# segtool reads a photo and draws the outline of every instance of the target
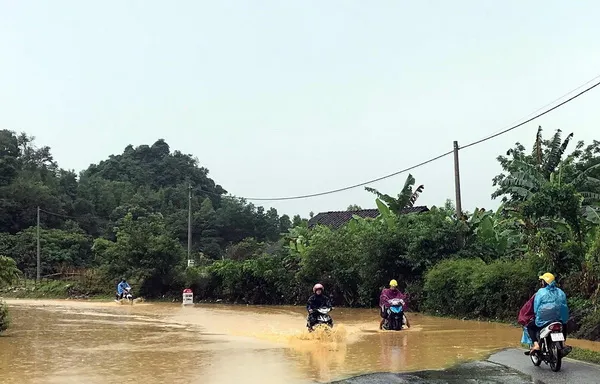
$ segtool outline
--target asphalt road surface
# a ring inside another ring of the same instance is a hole
[[[334,382],[336,384],[457,384],[462,383],[485,384],[566,384],[570,383],[583,384],[600,384],[600,366],[567,359],[563,360],[561,372],[551,372],[550,367],[543,363],[540,367],[534,367],[529,358],[523,354],[523,350],[515,349],[508,349],[492,355],[487,361],[481,361],[462,364],[445,370],[435,371],[424,371],[394,374],[390,373],[379,373],[369,374]]]
[[[555,373],[550,370],[549,366],[543,363],[538,367],[533,366],[529,357],[523,354],[524,350],[516,349],[508,349],[492,355],[489,359],[490,362],[497,363],[518,371],[532,377],[534,383],[539,384],[564,384],[568,383],[587,384],[595,384],[600,383],[600,366],[573,360],[567,358],[563,359],[561,371]]]

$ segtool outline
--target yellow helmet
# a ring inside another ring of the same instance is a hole
[[[398,285],[397,281],[394,279],[392,279],[389,284],[390,287],[397,287]]]
[[[555,277],[552,273],[546,272],[548,273],[544,273],[541,277],[540,275],[539,278],[540,280],[544,280],[547,284],[551,284],[554,280],[555,282]]]

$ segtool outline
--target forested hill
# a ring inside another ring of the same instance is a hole
[[[221,258],[227,247],[246,238],[253,238],[257,241],[277,241],[293,224],[287,215],[279,216],[275,209],[266,210],[239,199],[226,196],[227,191],[208,176],[209,172],[191,155],[172,150],[162,138],[151,145],[127,146],[122,154],[112,155],[98,164],[93,164],[79,174],[61,168],[53,158],[49,146],[35,146],[33,137],[6,130],[0,130],[0,253],[15,259],[20,269],[30,275],[35,272],[35,232],[37,207],[42,208],[41,225],[43,229],[44,254],[43,273],[51,273],[61,265],[87,266],[94,262],[91,250],[94,239],[102,236],[113,241],[116,237],[115,227],[130,213],[134,218],[158,214],[168,236],[184,245],[187,241],[188,199],[189,185],[192,186],[192,209],[193,251],[214,259]],[[302,220],[297,216],[295,222]]]

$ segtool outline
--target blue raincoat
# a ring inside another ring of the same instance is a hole
[[[117,290],[118,294],[122,294],[126,288],[130,288],[129,284],[126,282],[120,282],[117,286]]]
[[[569,318],[569,311],[565,294],[561,289],[557,287],[555,281],[543,288],[539,289],[535,296],[534,302],[535,322],[538,327],[542,327],[551,322],[558,321],[564,324],[566,324]]]
[[[533,307],[535,315],[535,322],[538,327],[542,327],[551,322],[558,321],[564,324],[566,324],[569,318],[569,311],[565,294],[560,288],[556,287],[556,283],[554,282],[545,287],[539,289],[535,296]],[[530,337],[526,327],[524,327],[521,342],[522,343],[532,346],[533,342]]]

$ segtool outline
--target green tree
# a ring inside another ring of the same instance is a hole
[[[401,191],[396,198],[386,194],[381,193],[375,189],[368,187],[364,188],[369,192],[374,193],[377,197],[387,205],[391,211],[397,214],[401,213],[403,209],[414,206],[415,203],[419,196],[424,191],[424,186],[420,185],[415,189],[413,190],[415,180],[413,176],[409,174]]]
[[[17,138],[16,137],[13,132],[6,130],[0,130],[0,186],[5,186],[10,184],[16,176],[18,172],[18,160],[20,156],[20,152]]]
[[[20,277],[21,273],[18,269],[14,260],[8,257],[0,255],[0,288],[4,286],[12,283]],[[10,320],[7,306],[4,302],[0,300],[0,333],[4,331],[8,328],[10,324]]]
[[[14,281],[18,279],[21,273],[17,267],[15,261],[11,258],[4,256],[0,256],[0,287],[6,285],[13,283]]]
[[[470,215],[467,223],[469,230],[477,243],[482,246],[479,257],[487,261],[505,256],[511,256],[515,257],[524,253],[527,249],[522,246],[524,238],[523,229],[524,221],[510,215],[502,204],[496,212],[477,209]]]
[[[225,256],[227,259],[238,260],[244,260],[252,258],[263,253],[265,249],[265,243],[259,242],[253,238],[246,238],[240,242],[233,245],[226,250]]]
[[[292,227],[298,227],[307,225],[308,221],[307,219],[303,219],[300,215],[294,215],[292,221]]]
[[[1,333],[6,330],[7,330],[10,324],[10,320],[8,310],[6,303],[0,300],[0,333]]]
[[[165,226],[164,220],[160,214],[152,214],[135,218],[131,212],[120,221],[116,230],[116,242],[105,239],[97,239],[94,244],[94,252],[102,265],[107,277],[117,280],[121,276],[128,276],[134,283],[139,285],[139,291],[141,295],[156,296],[166,293],[170,286],[175,280],[179,271],[183,268],[185,254],[183,248],[170,234]]]
[[[600,188],[600,181],[593,177],[598,165],[589,148],[583,152],[584,143],[580,141],[572,153],[565,156],[572,134],[562,141],[559,129],[550,140],[543,140],[541,126],[538,130],[531,155],[525,152],[525,147],[518,143],[515,147],[507,152],[507,157],[502,156],[498,158],[504,172],[493,179],[493,185],[498,188],[491,197],[502,197],[511,215],[522,223],[521,228],[526,240],[528,250],[531,255],[540,259],[540,266],[558,271],[567,271],[572,268],[578,268],[586,253],[585,234],[589,227],[600,223],[597,207]],[[582,163],[589,165],[585,168]]]
[[[286,233],[292,226],[292,221],[291,221],[289,216],[285,214],[280,217],[279,222],[279,233],[282,234]]]
[[[579,142],[575,150],[569,156],[563,157],[573,136],[572,132],[565,140],[561,140],[561,131],[557,130],[551,140],[542,140],[542,127],[539,127],[531,155],[526,154],[524,145],[516,143],[515,147],[507,151],[507,157],[499,155],[498,159],[504,172],[493,178],[493,185],[497,187],[496,191],[492,194],[492,198],[502,197],[503,201],[513,204],[528,200],[548,184],[562,185],[571,184],[584,198],[585,205],[592,205],[600,201],[600,179],[593,177],[600,172],[600,160],[592,155],[593,148],[588,147],[585,152],[580,149],[584,147],[584,142]]]
[[[41,229],[40,234],[40,239],[42,275],[56,273],[66,268],[73,268],[90,267],[94,264],[91,250],[92,239],[79,228],[68,231],[57,229]],[[37,254],[36,227],[31,227],[14,235],[0,234],[0,252],[11,257],[16,261],[18,268],[29,276],[35,276],[37,268]]]

